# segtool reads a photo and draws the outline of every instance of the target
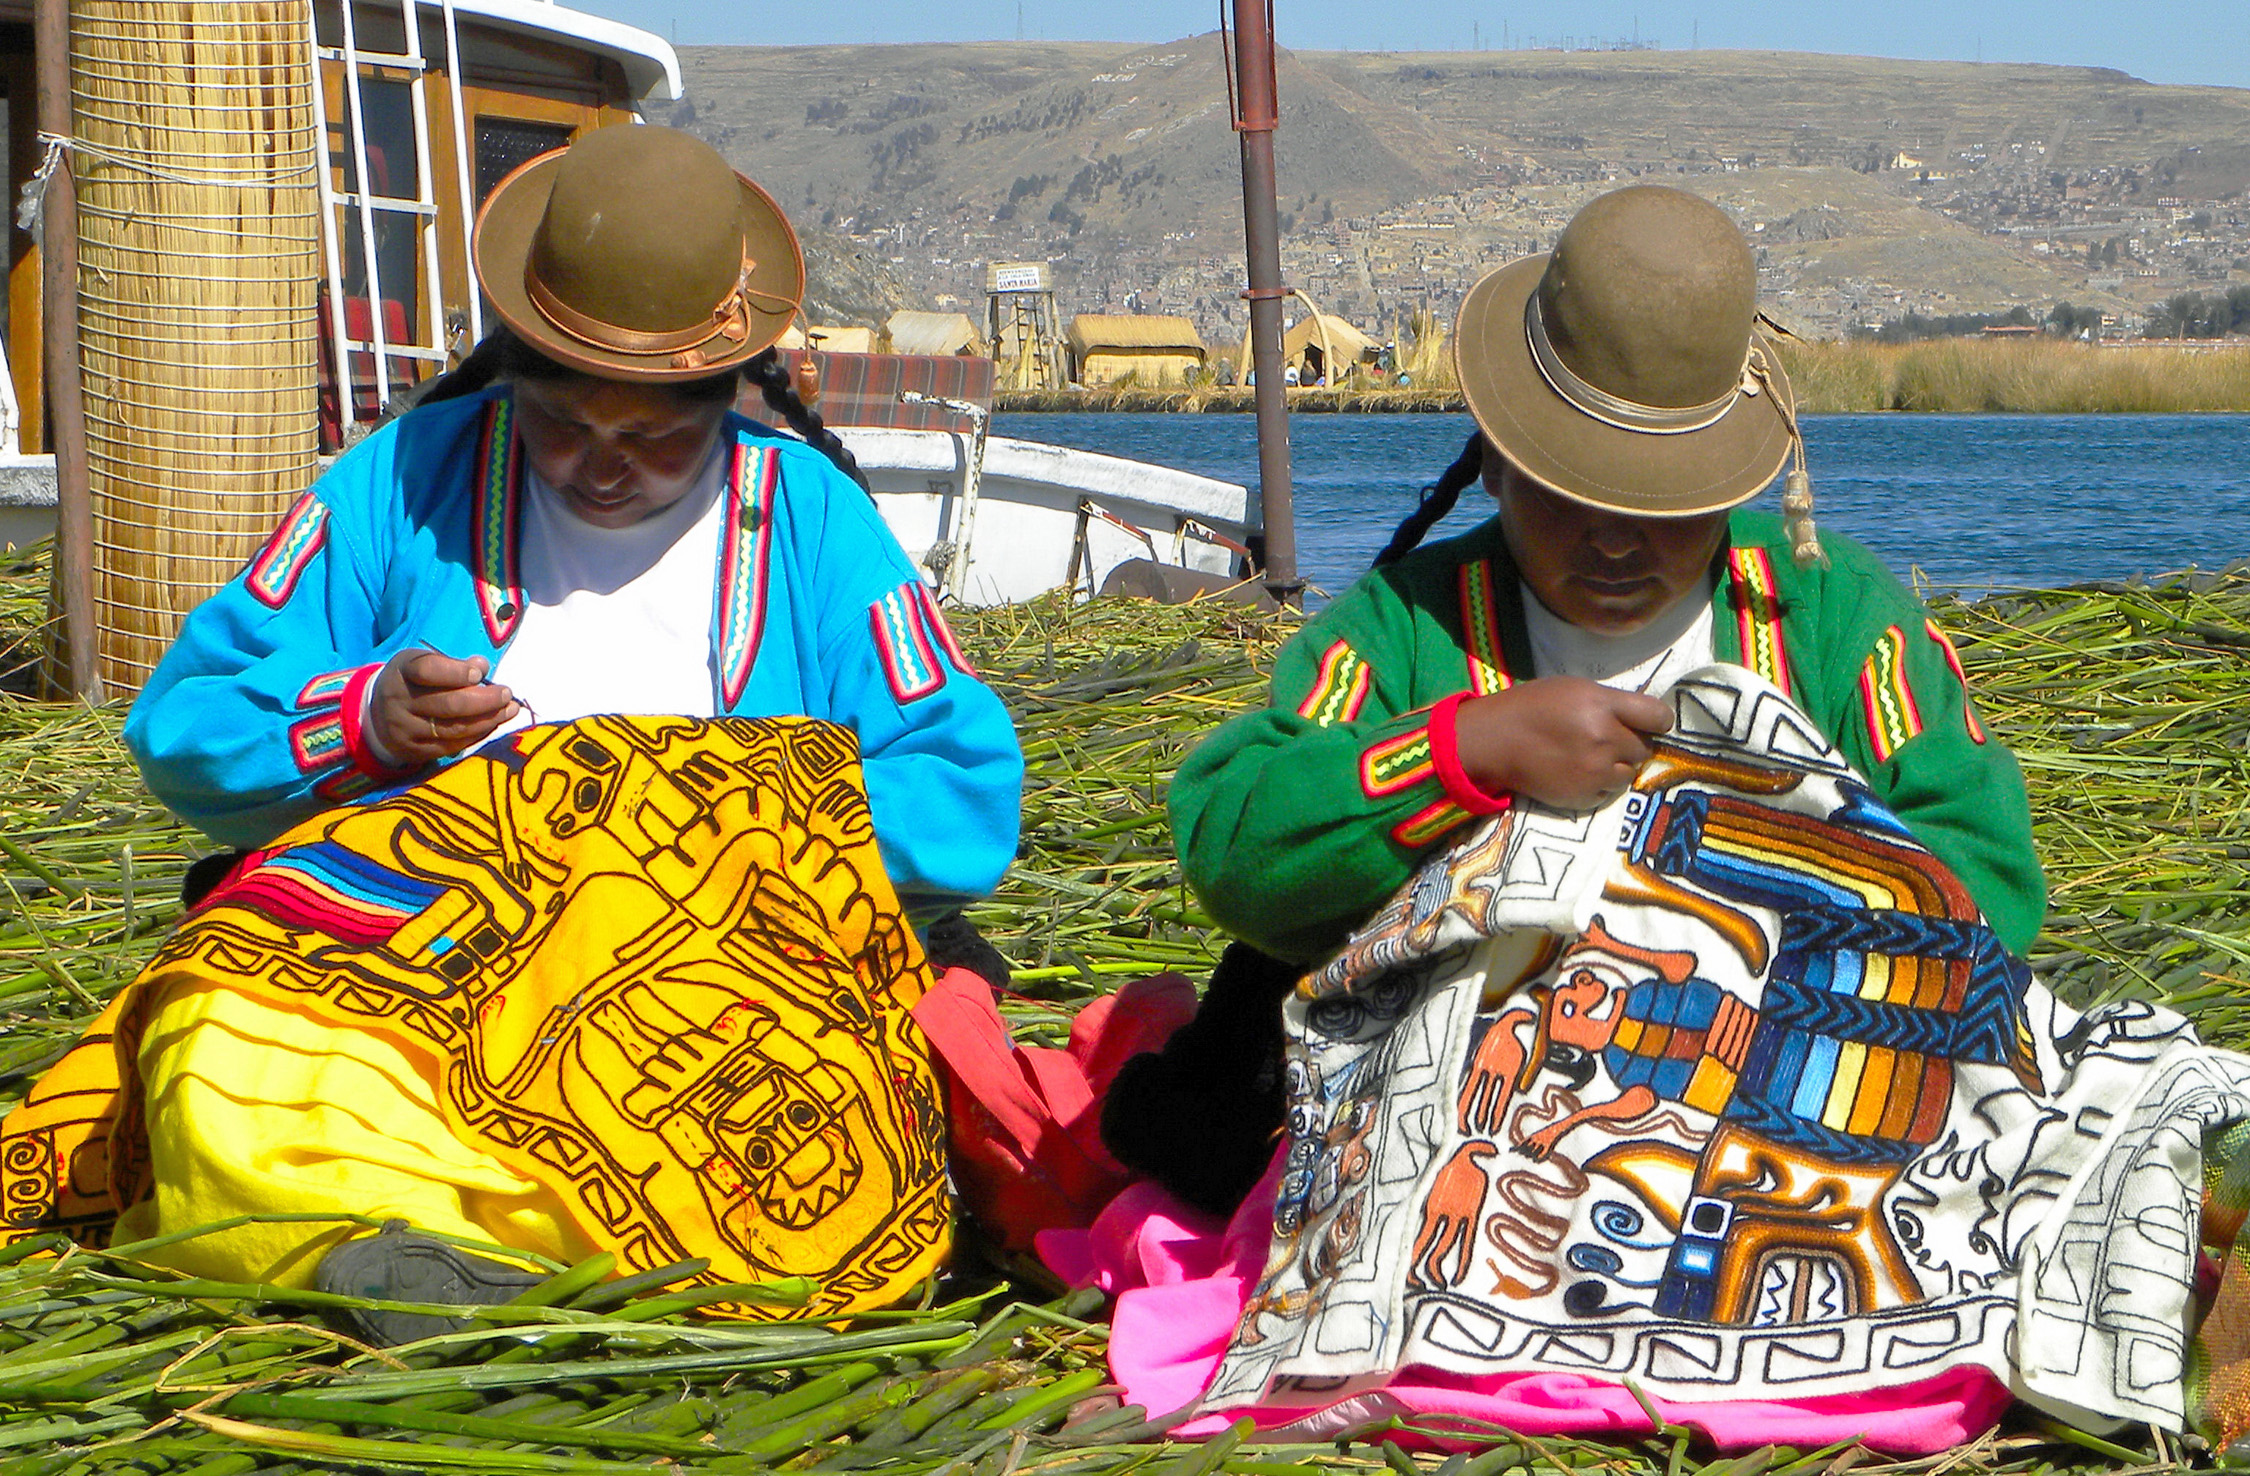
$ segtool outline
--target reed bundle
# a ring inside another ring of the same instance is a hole
[[[70,35],[80,238],[79,308],[95,544],[93,563],[100,674],[111,691],[137,691],[190,608],[239,569],[315,474],[318,119],[314,116],[309,0],[73,0]]]
[[[1414,1456],[1381,1427],[1355,1447],[1153,1443],[1164,1428],[1108,1391],[1098,1300],[1059,1298],[966,1266],[932,1289],[923,1305],[832,1327],[703,1323],[663,1275],[593,1285],[598,1266],[572,1268],[554,1305],[493,1310],[490,1328],[374,1355],[325,1328],[320,1296],[186,1280],[137,1260],[131,1247],[75,1252],[50,1239],[0,1252],[0,1468],[27,1476],[366,1470],[529,1472],[873,1471],[908,1476],[1309,1476],[1316,1471],[1494,1476],[1521,1469],[1626,1476],[1901,1476],[1950,1470],[1980,1476],[2178,1469],[2177,1448],[2144,1432],[2106,1441],[2020,1417],[1978,1444],[1934,1461],[1882,1463],[1853,1448],[1710,1459],[1681,1431],[1629,1443],[1508,1440],[1473,1458]],[[1971,605],[1940,599],[1990,726],[2024,761],[2055,901],[2033,961],[2073,1001],[2143,997],[2189,1013],[2212,1041],[2250,1046],[2250,571],[2142,585],[2006,593]],[[1030,762],[1023,860],[975,918],[1019,968],[1010,1015],[1024,1037],[1053,1039],[1080,1005],[1136,974],[1172,967],[1199,974],[1216,943],[1172,862],[1162,803],[1177,761],[1214,722],[1261,702],[1273,654],[1294,624],[1230,606],[1044,602],[960,614],[956,629],[1017,716]],[[0,1103],[13,1101],[147,956],[177,915],[176,879],[200,844],[150,801],[115,740],[121,713],[0,698],[0,766],[9,776],[0,831]],[[38,556],[0,570],[0,652],[44,619]]]

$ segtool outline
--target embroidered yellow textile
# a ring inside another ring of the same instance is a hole
[[[926,966],[880,864],[850,732],[818,721],[607,717],[522,731],[412,787],[308,821],[252,861],[196,912],[0,1129],[0,1208],[8,1234],[59,1228],[92,1241],[150,1189],[136,1056],[151,1011],[176,987],[222,984],[344,1030],[376,1031],[432,1063],[445,1119],[462,1142],[554,1192],[583,1240],[615,1251],[626,1273],[705,1255],[710,1283],[806,1276],[818,1289],[802,1316],[883,1305],[935,1268],[949,1241],[942,1105],[923,1039],[906,1012],[927,986]]]

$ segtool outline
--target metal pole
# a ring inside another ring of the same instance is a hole
[[[1281,329],[1282,299],[1288,295],[1280,271],[1273,133],[1278,119],[1272,0],[1232,0],[1235,28],[1234,68],[1235,124],[1241,143],[1249,312],[1264,533],[1264,583],[1277,600],[1294,604],[1303,587],[1297,572]]]
[[[104,698],[97,665],[99,640],[93,595],[94,532],[85,432],[77,313],[78,233],[73,156],[67,148],[60,150],[43,199],[42,244],[42,329],[50,443],[57,459],[58,515],[54,578],[61,606],[68,692],[92,704]],[[61,140],[75,137],[70,74],[68,0],[36,0],[34,38],[38,128],[42,133]]]

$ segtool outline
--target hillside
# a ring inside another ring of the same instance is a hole
[[[1813,333],[1904,313],[1985,311],[2070,300],[2127,317],[2170,294],[2250,280],[2250,90],[2154,86],[2106,69],[1895,61],[1779,53],[1625,52],[1282,53],[1279,161],[1287,275],[1322,303],[1379,329],[1424,306],[1445,315],[1481,268],[1545,243],[1580,202],[1622,181],[1660,178],[1718,199],[1755,233],[1776,307]],[[1065,310],[1185,312],[1221,342],[1241,331],[1239,163],[1216,36],[1152,47],[1047,43],[786,48],[710,47],[683,50],[689,97],[664,118],[709,137],[808,226],[836,230],[919,304],[981,310],[983,264],[994,259],[1053,259]]]

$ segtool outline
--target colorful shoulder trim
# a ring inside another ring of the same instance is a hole
[[[519,625],[524,604],[518,563],[522,457],[513,429],[513,399],[504,395],[492,400],[485,411],[476,464],[477,476],[473,510],[474,558],[479,607],[488,637],[495,647],[506,647]]]
[[[1883,632],[1862,668],[1860,691],[1867,728],[1876,760],[1887,763],[1898,749],[1923,730],[1922,719],[1905,674],[1905,634],[1894,625]]]
[[[768,604],[771,541],[780,476],[778,447],[739,437],[732,449],[721,550],[718,658],[722,710],[730,711],[738,704],[756,661]]]
[[[1760,547],[1735,547],[1729,551],[1730,602],[1737,619],[1743,665],[1789,696],[1796,696],[1790,678],[1790,664],[1784,639],[1778,586],[1769,554]]]
[[[296,498],[278,526],[245,571],[245,583],[251,595],[270,608],[278,609],[286,604],[306,569],[325,545],[329,510],[309,489]]]
[[[1336,641],[1322,656],[1311,691],[1296,711],[1322,727],[1355,720],[1363,707],[1371,685],[1371,666],[1344,641]]]
[[[932,695],[943,687],[947,679],[933,641],[921,618],[922,603],[912,591],[921,582],[916,578],[884,594],[869,607],[870,627],[877,653],[895,699],[903,705]]]
[[[1963,717],[1967,732],[1972,741],[1982,746],[1987,740],[1987,735],[1974,709],[1974,703],[1968,692],[1969,683],[1957,649],[1948,635],[1934,619],[1925,619],[1925,630],[1930,639],[1937,644],[1949,668],[1963,687]]]
[[[931,588],[917,579],[908,586],[917,597],[923,618],[931,634],[948,659],[960,673],[975,678],[978,673],[951,631]]]
[[[1491,560],[1482,559],[1463,565],[1459,571],[1459,593],[1463,642],[1471,693],[1484,696],[1507,689],[1512,684],[1503,649],[1497,594]]]

